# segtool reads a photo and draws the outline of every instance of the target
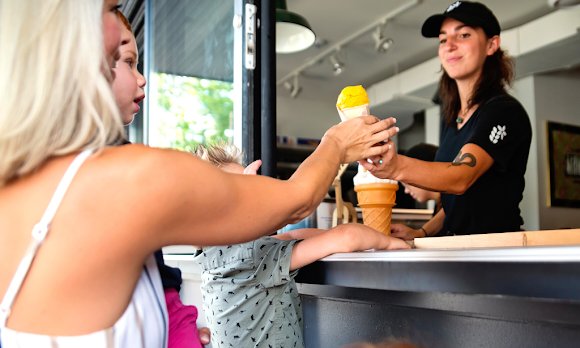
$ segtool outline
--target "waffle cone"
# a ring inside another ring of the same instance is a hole
[[[365,225],[374,229],[386,235],[390,235],[390,229],[392,214],[392,209],[393,205],[389,205],[381,208],[362,208],[363,220]]]
[[[382,233],[390,236],[390,228],[392,217],[392,209],[395,204],[396,198],[396,192],[398,189],[398,185],[389,183],[374,183],[370,184],[355,185],[355,191],[357,192],[358,204],[362,210],[364,224]]]

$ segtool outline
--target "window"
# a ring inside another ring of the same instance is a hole
[[[204,0],[152,0],[147,3],[146,15],[147,21],[146,36],[149,40],[147,55],[149,59],[147,70],[148,84],[147,97],[147,124],[146,131],[147,143],[153,146],[178,148],[184,150],[190,150],[197,144],[221,140],[233,142],[234,134],[234,29],[232,25],[234,14],[234,2],[227,0],[208,1]]]

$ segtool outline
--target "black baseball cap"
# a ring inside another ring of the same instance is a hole
[[[486,34],[490,37],[500,34],[501,30],[499,22],[491,10],[483,4],[478,2],[462,1],[455,1],[441,14],[432,15],[424,22],[420,33],[425,37],[429,38],[438,37],[440,33],[441,25],[446,18],[453,18],[469,26],[482,28]]]

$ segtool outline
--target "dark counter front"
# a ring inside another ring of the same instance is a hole
[[[580,247],[541,247],[462,250],[418,250],[337,254],[299,270],[297,281],[303,304],[306,348],[334,348],[357,341],[377,342],[387,338],[403,338],[425,348],[513,347],[580,347]]]

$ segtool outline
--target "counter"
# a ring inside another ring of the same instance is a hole
[[[301,269],[297,281],[303,304],[306,347],[333,348],[357,341],[378,341],[391,337],[407,339],[423,347],[495,347],[578,347],[580,340],[580,246],[485,248],[465,250],[414,250],[336,254]]]

